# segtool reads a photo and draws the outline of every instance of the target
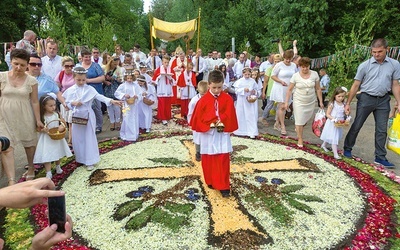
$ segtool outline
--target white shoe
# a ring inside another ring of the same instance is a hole
[[[339,155],[335,155],[334,158],[339,160],[342,159]]]
[[[59,165],[57,165],[56,168],[56,173],[58,174],[62,174],[63,172],[63,171]]]
[[[150,131],[150,129],[146,129],[146,133],[149,133]]]
[[[93,165],[89,165],[87,166],[86,167],[87,171],[91,171],[95,168],[94,167]]]
[[[321,146],[321,147],[325,152],[329,152],[329,151],[325,146]]]
[[[46,173],[46,178],[52,179],[52,172],[50,171]]]

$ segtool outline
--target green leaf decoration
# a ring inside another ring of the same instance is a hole
[[[291,194],[289,194],[287,195],[294,199],[301,200],[309,202],[325,202],[322,199],[316,196],[310,195]]]
[[[178,232],[180,228],[187,223],[187,216],[183,216],[179,215],[171,214],[161,208],[155,208],[154,212],[151,218],[151,221],[156,223],[160,223],[174,232]]]
[[[187,165],[187,162],[179,160],[180,159],[174,158],[150,158],[149,160],[155,163],[160,163],[164,165],[172,166],[179,165]]]
[[[165,206],[165,210],[166,209],[175,214],[176,213],[178,213],[183,214],[187,216],[195,209],[195,205],[190,203],[191,204],[180,204],[172,203],[168,202]]]
[[[132,230],[137,230],[146,226],[150,219],[153,213],[155,208],[152,206],[150,206],[138,214],[132,217],[127,223],[125,227],[127,231]]]
[[[138,210],[142,208],[143,201],[141,200],[132,200],[122,204],[119,206],[114,214],[114,218],[119,221],[125,218],[131,214],[133,212]]]
[[[314,211],[309,206],[294,199],[289,196],[287,196],[286,199],[290,206],[291,206],[308,214],[313,215],[314,213]]]
[[[268,195],[263,192],[257,192],[253,194],[249,194],[245,196],[245,200],[250,203],[256,203],[260,205],[271,214],[271,215],[279,224],[284,225],[290,225],[290,224],[293,220],[292,216],[294,212],[290,211],[281,201],[281,200],[275,197]]]
[[[240,156],[234,156],[231,158],[232,164],[245,164],[246,162],[250,162],[255,158]]]
[[[295,192],[302,189],[303,187],[304,189],[304,185],[289,185],[285,186],[280,189],[281,193],[287,194]]]

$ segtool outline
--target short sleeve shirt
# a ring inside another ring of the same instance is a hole
[[[59,91],[59,89],[57,85],[51,77],[45,74],[41,74],[37,77],[36,78],[39,84],[38,85],[38,97],[39,99],[44,95],[48,93],[52,93],[57,94]]]
[[[376,61],[374,57],[372,57],[368,60],[359,65],[356,75],[354,79],[361,82],[360,91],[375,96],[383,96],[387,94],[391,89],[393,80],[400,80],[400,63],[393,59],[386,56],[385,60],[381,64]]]
[[[100,65],[96,63],[92,63],[90,67],[87,70],[87,78],[89,79],[98,77],[104,75],[104,73]],[[100,83],[89,83],[87,84],[95,88],[99,94],[103,94],[102,82],[98,82]]]

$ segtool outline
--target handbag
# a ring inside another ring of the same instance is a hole
[[[320,137],[326,121],[326,117],[324,109],[319,109],[315,115],[314,121],[312,125],[312,130],[314,134],[318,137]]]
[[[72,123],[82,125],[87,125],[89,116],[89,111],[87,110],[83,110],[75,109],[75,107],[72,113]]]

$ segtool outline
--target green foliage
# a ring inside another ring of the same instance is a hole
[[[294,199],[289,196],[288,195],[285,199],[288,203],[291,206],[299,210],[307,213],[312,215],[314,214],[313,210],[309,206]]]
[[[232,162],[232,164],[240,164],[238,165],[244,164],[248,162],[249,162],[254,159],[254,158],[239,156],[233,156],[231,160]]]
[[[20,250],[29,249],[31,242],[32,237],[34,236],[33,227],[30,223],[29,219],[30,211],[29,209],[7,209],[7,215],[5,221],[5,240],[6,244],[10,249],[15,250]]]
[[[368,51],[353,48],[349,49],[348,48],[356,44],[367,45],[372,39],[372,33],[374,26],[374,19],[373,12],[371,9],[362,20],[358,28],[353,27],[350,33],[342,35],[340,40],[335,42],[336,56],[329,65],[328,70],[331,80],[329,92],[332,93],[336,87],[343,86],[350,90],[358,65],[369,56]]]
[[[292,199],[303,200],[309,202],[325,202],[322,199],[316,196],[310,195],[291,194],[290,193],[290,197],[294,198]]]
[[[302,189],[303,187],[304,189],[304,185],[289,185],[282,187],[280,190],[282,193],[287,194],[295,192]]]
[[[183,225],[187,223],[189,215],[196,207],[192,204],[180,204],[169,202],[162,206],[149,206],[139,213],[131,218],[127,223],[125,227],[128,230],[137,230],[141,228],[146,226],[148,222],[152,222],[161,224],[175,232],[179,230]]]
[[[141,200],[132,200],[122,204],[119,206],[114,214],[114,218],[117,220],[121,220],[125,218],[131,214],[133,212],[138,210],[142,208],[143,201]]]
[[[284,225],[289,225],[293,220],[293,212],[291,211],[285,206],[284,205],[279,198],[270,195],[264,192],[258,192],[250,194],[249,194],[245,196],[245,200],[250,203],[261,204],[261,206],[267,210],[270,214],[279,224]]]
[[[186,162],[180,160],[176,158],[150,158],[149,160],[156,163],[160,163],[164,165],[175,166],[180,166],[185,164]]]

